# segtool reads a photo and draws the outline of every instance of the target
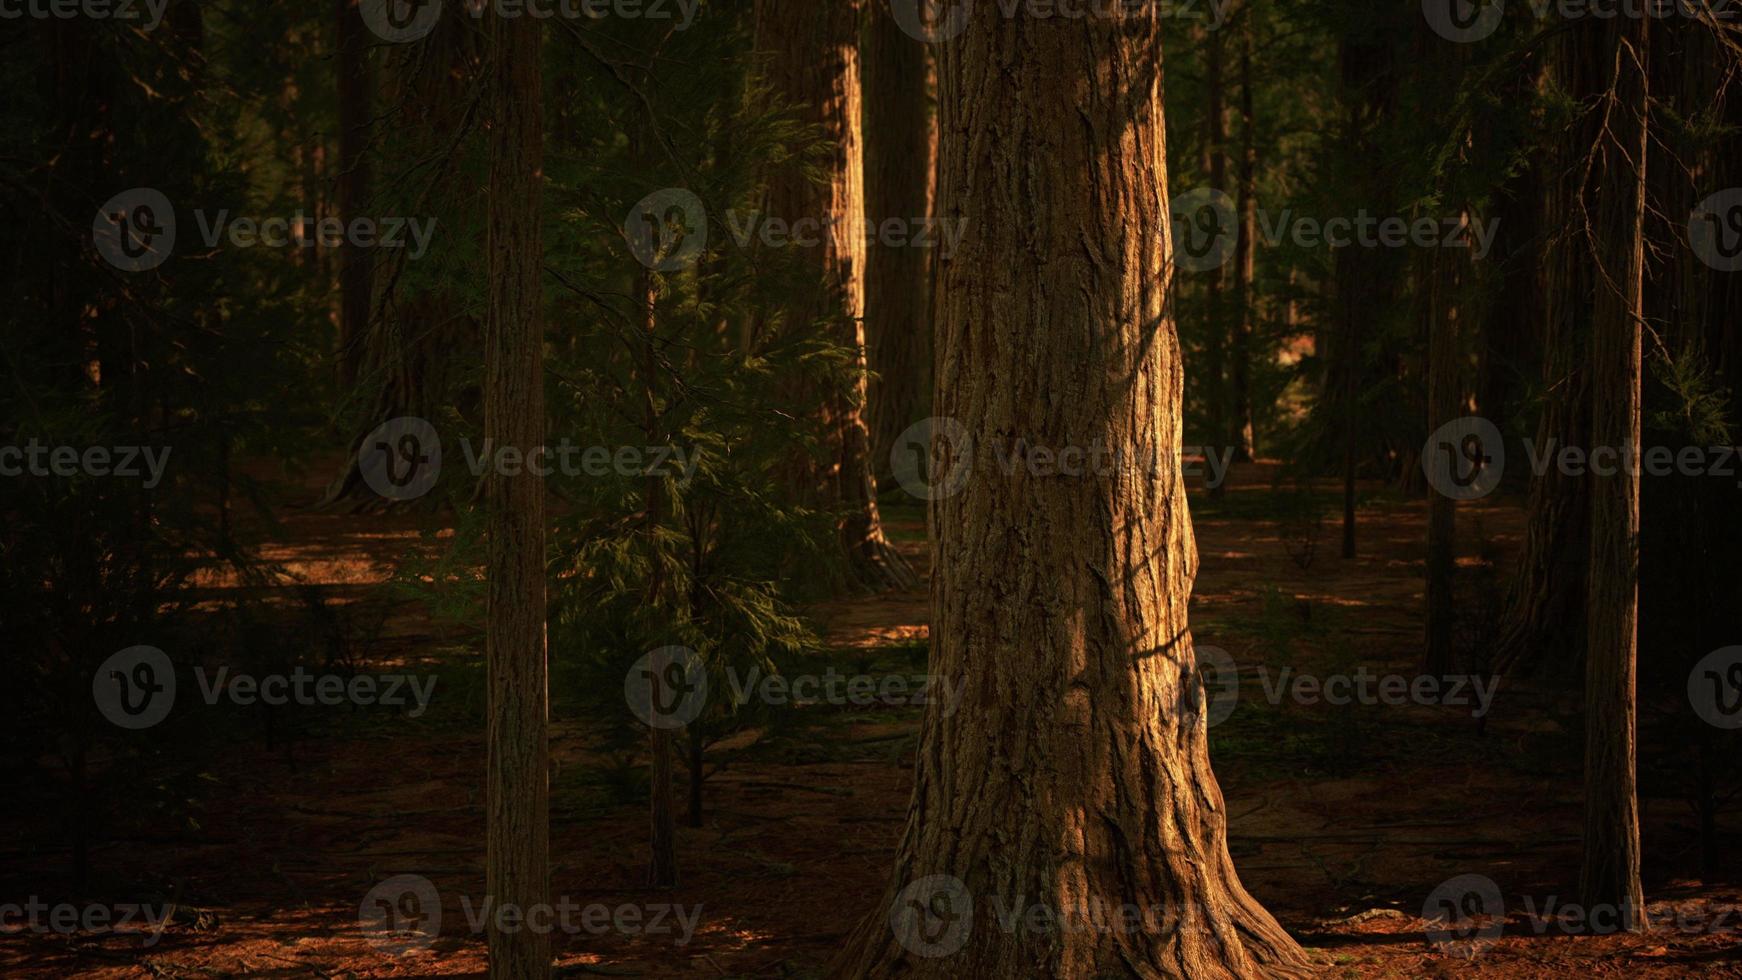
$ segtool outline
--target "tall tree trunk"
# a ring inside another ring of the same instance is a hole
[[[1234,258],[1237,315],[1231,353],[1230,391],[1232,415],[1232,447],[1235,461],[1251,461],[1255,452],[1251,384],[1253,338],[1257,316],[1257,295],[1254,287],[1257,220],[1256,166],[1257,159],[1252,70],[1252,35],[1254,19],[1249,9],[1241,16],[1239,65],[1240,89],[1241,149],[1238,178],[1240,223]]]
[[[1397,266],[1388,250],[1352,246],[1335,249],[1334,262],[1336,320],[1332,333],[1335,349],[1329,357],[1326,428],[1341,436],[1339,444],[1343,490],[1341,557],[1348,559],[1356,556],[1356,505],[1358,468],[1364,430],[1362,404],[1368,376],[1367,322],[1391,301],[1391,286]],[[1377,213],[1389,213],[1393,194],[1384,174],[1374,174],[1371,162],[1393,110],[1397,85],[1393,75],[1396,56],[1383,34],[1376,39],[1352,36],[1341,41],[1339,52],[1340,94],[1344,116],[1336,155],[1347,187]],[[1364,0],[1356,5],[1361,16],[1380,22],[1391,8],[1374,0]]]
[[[881,526],[870,459],[870,435],[863,412],[866,399],[864,307],[866,246],[860,225],[864,215],[862,146],[859,137],[861,84],[858,55],[860,0],[755,0],[756,50],[765,60],[767,80],[775,93],[795,108],[802,123],[820,128],[829,140],[825,158],[818,164],[828,179],[819,182],[806,172],[805,161],[787,161],[770,172],[767,195],[771,219],[821,221],[825,230],[819,247],[798,247],[805,282],[797,286],[783,309],[790,329],[825,322],[836,344],[856,353],[858,377],[848,394],[826,398],[822,410],[824,460],[803,462],[798,477],[800,491],[846,513],[840,528],[843,544],[860,577],[873,585],[907,587],[914,584],[912,573],[887,542]]]
[[[1541,226],[1545,231],[1539,285],[1545,398],[1533,451],[1545,459],[1568,447],[1590,447],[1591,403],[1587,325],[1591,316],[1592,273],[1584,257],[1588,247],[1578,233],[1583,219],[1583,160],[1594,141],[1589,123],[1557,142],[1554,158],[1544,166]],[[1587,564],[1589,559],[1590,486],[1551,464],[1532,480],[1527,500],[1525,535],[1495,644],[1494,669],[1498,673],[1549,665],[1576,666],[1584,657]],[[1596,84],[1582,67],[1577,49],[1569,40],[1550,49],[1544,82],[1565,96],[1592,99]]]
[[[549,904],[548,722],[544,485],[536,477],[487,475],[487,601],[488,747],[486,888],[497,905],[529,910]],[[544,444],[542,244],[543,119],[541,25],[536,18],[489,18],[491,107],[488,235],[489,277],[484,376],[484,438],[489,444],[529,454]],[[534,928],[505,929],[493,915],[487,929],[491,978],[543,978],[551,975],[550,935]]]
[[[1228,423],[1227,334],[1228,312],[1226,306],[1227,278],[1225,265],[1219,264],[1209,271],[1206,284],[1206,339],[1204,373],[1206,421],[1209,432],[1208,444],[1219,451],[1231,444]],[[1205,28],[1207,101],[1203,161],[1211,185],[1217,193],[1227,193],[1227,151],[1224,54],[1224,43],[1219,30]],[[1212,490],[1212,495],[1219,496],[1226,488],[1219,482]]]
[[[1429,334],[1427,430],[1432,433],[1459,416],[1463,393],[1460,365],[1462,355],[1459,291],[1462,257],[1446,249],[1428,249],[1423,257],[1425,302],[1424,307]],[[1445,493],[1430,489],[1425,588],[1424,674],[1441,678],[1454,672],[1454,608],[1456,501]]]
[[[919,420],[925,387],[930,382],[931,336],[928,291],[931,258],[927,249],[886,243],[876,232],[884,221],[910,222],[928,215],[928,183],[932,164],[926,45],[903,31],[889,9],[889,0],[871,0],[864,40],[864,81],[863,120],[866,223],[873,242],[866,260],[864,325],[870,376],[867,412],[873,470],[880,478],[888,475],[890,453],[902,431]]]
[[[1585,53],[1609,81],[1593,111],[1603,120],[1599,141],[1591,150],[1596,167],[1589,197],[1596,207],[1588,249],[1597,274],[1593,301],[1591,365],[1594,385],[1605,394],[1593,402],[1592,425],[1593,448],[1616,448],[1633,463],[1610,476],[1593,476],[1585,700],[1585,820],[1581,893],[1585,908],[1617,908],[1628,930],[1646,926],[1641,879],[1636,783],[1636,685],[1640,443],[1641,434],[1644,226],[1648,140],[1647,18],[1618,18],[1593,31],[1604,43],[1588,43]]]
[[[365,487],[357,455],[369,433],[384,422],[404,415],[432,420],[459,395],[461,414],[472,415],[479,409],[477,388],[459,390],[468,365],[480,355],[481,325],[467,312],[458,287],[403,282],[404,249],[371,271],[372,308],[363,319],[352,408],[346,415],[355,435],[345,469],[331,483],[320,505],[346,504],[357,509],[380,507],[384,503]],[[373,196],[379,206],[405,207],[408,214],[441,214],[443,221],[423,262],[437,262],[436,252],[461,246],[454,239],[472,226],[481,196],[465,185],[461,171],[467,141],[477,122],[475,90],[480,87],[484,36],[467,17],[442,17],[426,39],[392,48],[382,103],[393,108],[388,121],[407,166],[408,179],[389,173]],[[388,195],[398,188],[407,198],[390,201]]]
[[[976,230],[940,269],[937,412],[961,423],[969,440],[933,444],[933,474],[972,464],[973,477],[959,492],[933,499],[932,671],[958,696],[950,710],[926,709],[906,830],[884,899],[850,937],[833,972],[854,977],[1156,976],[1205,978],[1275,976],[1305,968],[1300,948],[1240,885],[1227,848],[1226,811],[1209,763],[1205,719],[1181,708],[1199,688],[1186,612],[1197,560],[1180,467],[1183,381],[1181,351],[1168,311],[1171,260],[1157,15],[1152,7],[1118,20],[1004,21],[993,4],[972,5],[969,28],[940,48],[941,212]],[[1102,447],[1145,465],[1076,479],[1032,479],[1020,468],[1005,476],[995,460],[1023,445]],[[1135,907],[1159,918],[1128,929],[1004,930],[995,912],[1036,903],[1067,917]]]
[[[676,834],[676,812],[673,787],[673,732],[660,725],[649,725],[651,849],[649,881],[654,887],[669,888],[677,885]],[[644,345],[642,363],[644,394],[643,436],[649,446],[665,445],[659,422],[657,330],[658,291],[653,269],[642,267],[637,274],[637,292],[641,307]],[[650,471],[644,484],[644,525],[649,556],[649,578],[647,586],[647,608],[655,619],[671,614],[665,609],[665,561],[659,542],[659,529],[665,507],[664,476]]]
[[[366,150],[369,123],[372,116],[374,88],[368,53],[367,32],[356,0],[337,0],[338,126],[338,171],[335,189],[337,216],[347,226],[361,215],[368,197],[371,174]],[[340,379],[346,390],[355,385],[372,306],[373,292],[372,260],[368,250],[348,241],[340,246],[340,288],[338,354]]]

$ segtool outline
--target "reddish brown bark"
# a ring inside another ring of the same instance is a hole
[[[936,411],[959,422],[972,442],[935,444],[933,475],[972,465],[963,488],[933,501],[932,671],[956,700],[927,706],[907,824],[888,889],[835,963],[836,975],[880,977],[1252,977],[1294,973],[1305,964],[1300,948],[1242,888],[1227,849],[1225,807],[1210,766],[1204,718],[1179,708],[1196,682],[1187,607],[1197,563],[1180,464],[1183,375],[1180,348],[1168,310],[1170,251],[1158,28],[1153,8],[1117,21],[1003,21],[991,4],[975,6],[969,28],[940,48],[940,214],[969,222],[963,249],[941,265]],[[996,465],[1019,441],[1051,447],[1100,445],[1147,462],[1074,477],[1040,476]],[[1004,927],[997,909],[1038,905],[1064,915],[1132,906],[1146,915],[1131,927],[1042,930]],[[951,914],[968,914],[969,928],[953,937],[938,907],[938,875],[960,883]]]

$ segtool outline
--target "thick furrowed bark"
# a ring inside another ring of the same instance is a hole
[[[972,465],[963,489],[933,500],[933,672],[955,697],[927,707],[908,821],[889,888],[833,966],[840,976],[1256,977],[1299,971],[1305,954],[1240,885],[1227,849],[1225,808],[1209,764],[1203,716],[1181,709],[1198,689],[1186,612],[1197,561],[1180,468],[1182,359],[1167,304],[1170,261],[1159,49],[1153,10],[1116,21],[1004,20],[983,4],[966,30],[940,48],[941,135],[940,214],[968,222],[963,248],[941,267],[936,413],[960,422],[971,443],[934,445],[934,474]],[[955,950],[928,943],[932,916],[914,914],[920,933],[891,925],[931,875],[958,879],[973,903]],[[1119,460],[1072,476],[998,466],[999,457],[1035,448],[1098,447]],[[1052,910],[1080,927],[1030,928],[1029,905]]]

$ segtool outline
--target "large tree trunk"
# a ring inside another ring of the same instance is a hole
[[[487,602],[488,743],[486,888],[496,905],[528,910],[549,904],[548,837],[548,702],[546,641],[544,485],[538,478],[493,473],[486,478],[488,595]],[[491,108],[488,234],[489,288],[484,373],[484,438],[489,444],[530,454],[545,443],[541,220],[543,141],[541,26],[537,18],[489,18]],[[549,977],[552,961],[549,934],[530,928],[504,930],[493,915],[487,930],[491,978]]]
[[[367,31],[356,0],[337,0],[337,39],[339,131],[338,136],[338,169],[335,192],[338,217],[347,226],[362,214],[368,196],[371,177],[367,153],[368,131],[373,111],[374,82],[368,55]],[[373,264],[368,250],[348,241],[340,247],[338,360],[341,383],[349,390],[357,381],[363,339],[368,330],[373,298]]]
[[[890,245],[874,234],[885,220],[908,222],[928,215],[928,183],[932,165],[926,45],[903,31],[884,0],[872,0],[864,38],[864,83],[863,120],[866,223],[875,239],[866,260],[864,322],[870,371],[867,415],[871,433],[871,459],[875,474],[888,476],[890,453],[902,431],[919,420],[925,387],[930,381],[931,337],[928,293],[931,258],[927,250],[910,245]]]
[[[1199,688],[1186,612],[1197,560],[1179,462],[1183,381],[1180,347],[1168,312],[1170,246],[1157,15],[1151,7],[1120,20],[1007,21],[982,3],[965,31],[940,48],[941,212],[973,229],[958,254],[941,265],[936,411],[961,423],[967,442],[936,441],[933,474],[972,464],[972,477],[959,492],[933,499],[932,670],[957,697],[926,709],[908,820],[887,892],[849,940],[834,968],[839,975],[883,977],[1256,977],[1296,971],[1305,965],[1302,951],[1238,881],[1227,847],[1225,806],[1210,768],[1205,719],[1182,708]],[[996,461],[1023,443],[1034,447],[1102,446],[1142,464],[1076,477],[1033,477],[1022,467],[1005,474]],[[1039,904],[1077,925],[1053,930],[1003,929],[998,912]],[[1160,914],[1131,928],[1081,928],[1084,915],[1129,907]]]
[[[863,311],[866,245],[859,222],[864,214],[862,149],[860,139],[859,3],[855,0],[756,0],[756,50],[765,60],[767,80],[774,92],[794,107],[803,123],[821,128],[829,141],[825,158],[808,161],[828,175],[826,181],[813,180],[800,159],[782,163],[770,173],[767,193],[769,216],[787,221],[822,221],[825,231],[818,247],[796,247],[804,278],[783,308],[790,330],[825,322],[835,343],[855,353],[860,374],[850,393],[825,398],[821,411],[824,430],[821,461],[804,460],[796,477],[800,493],[845,512],[840,535],[857,574],[870,584],[905,587],[915,584],[911,572],[883,537],[870,460],[870,437],[863,413],[866,393]]]
[[[1612,447],[1633,463],[1610,476],[1593,476],[1585,699],[1585,821],[1581,891],[1584,907],[1619,909],[1625,928],[1641,929],[1646,923],[1640,872],[1640,845],[1636,788],[1636,684],[1640,443],[1641,434],[1644,225],[1648,137],[1647,18],[1615,19],[1590,32],[1604,41],[1588,41],[1582,56],[1596,60],[1597,77],[1609,80],[1593,110],[1603,123],[1598,143],[1591,150],[1596,168],[1587,200],[1595,201],[1589,256],[1595,267],[1591,363],[1593,383],[1605,395],[1593,401],[1592,424],[1593,449]]]

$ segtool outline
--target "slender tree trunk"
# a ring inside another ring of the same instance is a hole
[[[873,480],[869,431],[863,414],[866,397],[864,307],[866,251],[862,225],[864,213],[862,146],[859,137],[861,84],[858,55],[860,0],[755,0],[756,49],[765,60],[767,80],[776,94],[793,106],[802,122],[822,128],[830,143],[820,167],[828,178],[820,183],[795,159],[775,168],[768,178],[769,216],[787,221],[819,221],[825,229],[818,247],[796,246],[806,282],[795,289],[784,310],[790,329],[824,322],[836,343],[856,354],[859,376],[846,396],[829,396],[822,407],[824,458],[820,463],[806,460],[797,476],[800,490],[846,512],[841,528],[843,544],[859,575],[871,584],[902,587],[914,585],[913,576],[883,535]]]
[[[369,123],[373,106],[373,77],[368,56],[367,32],[356,0],[337,0],[337,39],[339,132],[338,137],[338,170],[335,193],[338,218],[347,225],[361,215],[369,194],[371,175],[366,149]],[[347,241],[340,247],[340,289],[338,355],[340,380],[347,391],[356,384],[363,343],[370,319],[373,295],[372,261],[367,250]]]
[[[649,725],[650,776],[651,858],[649,880],[654,887],[669,888],[677,885],[676,834],[676,814],[673,785],[673,738],[670,729],[657,725]],[[644,436],[647,445],[662,445],[656,389],[658,373],[657,348],[657,285],[652,269],[642,268],[637,274],[637,289],[642,311],[643,340]],[[665,506],[664,476],[650,472],[645,481],[644,512],[650,571],[646,599],[653,618],[660,618],[665,596],[664,557],[660,552],[658,533]]]
[[[536,478],[492,473],[486,477],[487,529],[488,809],[486,887],[495,904],[528,910],[549,904],[548,724],[544,485]],[[488,19],[492,54],[489,72],[491,105],[488,237],[489,285],[484,377],[484,437],[490,444],[530,453],[544,445],[542,247],[543,119],[541,25],[534,17]],[[552,960],[549,934],[533,928],[505,929],[495,916],[487,927],[491,978],[542,978],[550,976]]]
[[[1610,82],[1595,109],[1604,121],[1599,143],[1592,150],[1599,172],[1593,176],[1594,236],[1588,243],[1597,274],[1593,303],[1591,368],[1603,397],[1593,400],[1592,446],[1617,448],[1633,464],[1612,475],[1593,477],[1585,700],[1585,822],[1581,892],[1585,908],[1617,908],[1628,930],[1647,926],[1640,875],[1640,845],[1636,783],[1636,685],[1639,505],[1639,445],[1641,434],[1644,226],[1648,140],[1647,18],[1618,18],[1600,26],[1607,43],[1589,46],[1587,57],[1601,58]]]
[[[1253,338],[1257,316],[1257,295],[1254,287],[1257,226],[1256,164],[1257,160],[1252,71],[1253,15],[1249,10],[1242,17],[1239,63],[1240,88],[1241,150],[1238,181],[1240,224],[1234,259],[1236,304],[1238,311],[1232,346],[1230,388],[1232,403],[1232,447],[1235,461],[1251,461],[1255,450],[1251,383]]]
[[[1430,249],[1423,259],[1426,316],[1429,334],[1427,431],[1433,432],[1459,416],[1462,401],[1460,315],[1458,299],[1460,257],[1444,249]],[[1424,674],[1441,678],[1454,672],[1454,607],[1456,503],[1449,495],[1430,488],[1425,591]]]
[[[993,4],[972,5],[968,28],[940,48],[941,213],[971,222],[963,250],[941,266],[937,411],[960,422],[969,440],[933,444],[934,474],[973,465],[961,491],[933,499],[932,671],[958,696],[948,710],[934,702],[925,714],[908,819],[888,890],[847,943],[832,972],[852,977],[1250,977],[1284,975],[1305,969],[1300,948],[1240,885],[1227,849],[1225,806],[1210,767],[1204,717],[1181,709],[1199,687],[1186,612],[1197,561],[1179,461],[1183,384],[1181,351],[1168,311],[1170,251],[1158,25],[1154,7],[1118,20],[1004,21]],[[1143,465],[1077,479],[1031,479],[1020,469],[1006,475],[994,461],[1021,445],[1105,447]],[[1034,931],[1002,929],[996,910],[1037,904],[1080,924],[1090,915],[1142,909],[1140,925]]]
[[[1225,264],[1209,270],[1206,285],[1206,336],[1204,380],[1207,396],[1205,400],[1210,445],[1219,451],[1231,444],[1228,423],[1229,388],[1227,375],[1228,347],[1227,275]],[[1226,193],[1228,189],[1224,49],[1222,34],[1217,30],[1205,29],[1207,106],[1203,160],[1211,185],[1217,192]],[[1218,497],[1226,489],[1220,482],[1211,492]]]
[[[871,0],[864,40],[864,83],[863,120],[866,223],[873,240],[866,260],[864,325],[870,371],[867,416],[871,432],[871,457],[874,473],[887,478],[891,451],[901,432],[919,419],[925,386],[930,381],[929,249],[887,242],[875,231],[886,221],[909,223],[928,215],[928,183],[932,164],[926,45],[904,32],[888,8],[889,0]]]

